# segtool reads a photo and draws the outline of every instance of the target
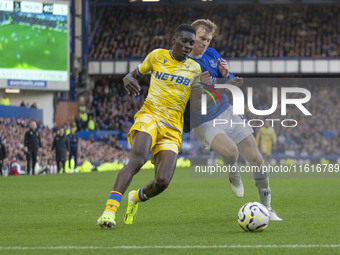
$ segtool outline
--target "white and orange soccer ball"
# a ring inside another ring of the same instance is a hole
[[[269,218],[269,214],[268,210],[263,204],[256,202],[249,202],[242,206],[238,213],[238,223],[244,231],[249,232],[260,232],[267,228],[268,225],[270,220]]]

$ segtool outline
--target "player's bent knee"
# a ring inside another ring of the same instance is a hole
[[[138,172],[142,166],[146,163],[147,160],[148,159],[141,156],[132,156],[129,160],[128,165],[130,168]]]
[[[262,166],[264,165],[264,161],[261,155],[257,155],[259,156],[254,157],[250,160],[249,161],[250,164],[253,165],[259,166],[263,165]]]
[[[223,151],[221,156],[230,164],[235,164],[237,161],[238,160],[238,156],[239,156],[237,148],[236,147],[234,148],[225,148]]]

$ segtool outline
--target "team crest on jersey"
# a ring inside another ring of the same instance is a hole
[[[217,66],[217,61],[214,59],[210,59],[212,60],[209,60],[210,65],[212,68],[216,68]]]

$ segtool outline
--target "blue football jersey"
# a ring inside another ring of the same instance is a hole
[[[207,114],[203,116],[200,114],[194,114],[194,116],[191,116],[191,124],[190,121],[190,99],[187,104],[186,109],[184,115],[184,125],[183,130],[185,133],[190,132],[191,129],[196,127],[205,122],[212,120],[218,116],[227,109],[230,105],[227,98],[226,93],[219,97],[221,98],[222,106],[218,100],[216,105],[213,103],[207,107]],[[223,59],[216,50],[212,48],[208,48],[202,56],[196,58],[189,55],[189,58],[191,58],[200,64],[201,70],[202,73],[208,71],[212,77],[217,78],[224,78],[219,70],[218,63],[218,59]],[[229,71],[229,78],[235,78],[235,76]]]

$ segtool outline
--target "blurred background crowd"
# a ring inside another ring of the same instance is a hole
[[[291,5],[221,5],[219,9],[214,6],[186,6],[176,7],[148,6],[120,7],[122,8],[108,7],[101,22],[99,29],[90,48],[89,58],[96,59],[143,58],[152,50],[156,48],[171,48],[171,41],[168,37],[172,35],[177,24],[190,23],[197,18],[208,18],[213,20],[220,29],[218,39],[213,41],[211,46],[217,49],[221,56],[228,58],[240,57],[247,58],[273,57],[277,58],[312,57],[320,58],[325,57],[340,57],[340,6],[336,4],[312,5]]]
[[[340,135],[339,137],[340,123],[338,120],[340,116],[340,101],[337,99],[340,95],[340,88],[332,83],[332,78],[325,85],[325,78],[319,84],[317,80],[300,78],[297,84],[301,84],[296,87],[302,87],[308,89],[311,94],[311,100],[304,105],[313,116],[305,116],[296,106],[290,105],[287,106],[287,116],[281,116],[281,105],[279,102],[278,109],[272,114],[263,119],[292,119],[296,120],[298,125],[293,128],[287,128],[282,126],[279,122],[275,122],[274,129],[277,136],[277,142],[274,146],[273,153],[280,154],[284,154],[290,156],[309,156],[332,155],[340,155]],[[269,109],[272,105],[272,86],[264,85],[258,85],[254,90],[254,105],[256,109]],[[259,117],[247,111],[246,118],[251,119],[259,119]],[[297,95],[289,95],[289,98],[297,98]],[[295,125],[291,122],[288,122],[284,125]],[[254,128],[256,133],[260,128]],[[292,79],[288,79],[288,85]]]
[[[20,165],[21,169],[25,170],[26,166],[26,150],[23,143],[25,134],[29,127],[30,119],[0,118],[0,136],[3,144],[5,145],[7,154],[3,165],[5,170],[9,170],[14,162]],[[125,163],[128,158],[128,150],[122,148],[117,136],[107,136],[95,141],[92,136],[89,140],[79,139],[78,165],[81,165],[86,160],[90,161],[93,165],[99,165],[104,162],[112,162],[116,161]],[[58,129],[45,127],[42,123],[38,123],[38,129],[41,139],[41,147],[38,151],[38,166],[36,166],[36,170],[42,169],[45,165],[55,165],[55,152],[52,148],[53,139],[56,135]],[[64,125],[65,130],[69,130],[70,126]]]
[[[311,112],[313,116],[306,116],[295,106],[287,105],[287,116],[281,116],[281,108],[280,101],[277,109],[273,114],[261,119],[292,119],[297,120],[297,127],[284,129],[280,122],[275,122],[274,129],[277,135],[277,142],[273,147],[273,154],[284,154],[288,156],[315,156],[340,154],[340,138],[339,134],[340,124],[338,120],[340,116],[340,103],[338,99],[340,95],[340,88],[330,84],[309,84],[310,79],[306,81],[302,79],[297,84],[309,90],[312,96],[310,101],[304,105]],[[114,130],[119,131],[119,135],[100,135],[96,141],[92,135],[89,140],[79,139],[78,165],[87,160],[96,165],[106,162],[127,162],[129,150],[126,141],[126,135],[132,125],[135,112],[140,108],[148,91],[144,88],[140,96],[136,97],[128,96],[122,89],[122,84],[101,78],[96,82],[96,86],[86,98],[85,103],[88,113],[92,115],[95,122],[95,130]],[[7,149],[7,157],[3,162],[8,166],[14,162],[19,163],[24,169],[26,160],[23,143],[24,135],[28,128],[29,119],[12,118],[0,118],[0,136]],[[254,81],[250,80],[249,85],[246,78],[243,90],[246,96],[248,85],[253,86],[253,103],[255,108],[260,110],[269,109],[272,105],[272,85],[264,79],[257,80],[254,88]],[[55,158],[52,148],[52,142],[58,128],[47,128],[41,122],[38,126],[41,137],[42,148],[38,150],[38,161],[40,166],[53,162]],[[180,155],[185,156],[198,154],[189,146],[191,135],[184,135]],[[246,108],[245,118],[249,119],[259,119],[258,115],[254,115]],[[84,126],[78,123],[77,130],[89,130],[86,122]],[[71,126],[64,125],[65,131]],[[231,104],[233,98],[228,94]],[[254,127],[255,133],[260,129]],[[259,125],[255,121],[253,125]]]

